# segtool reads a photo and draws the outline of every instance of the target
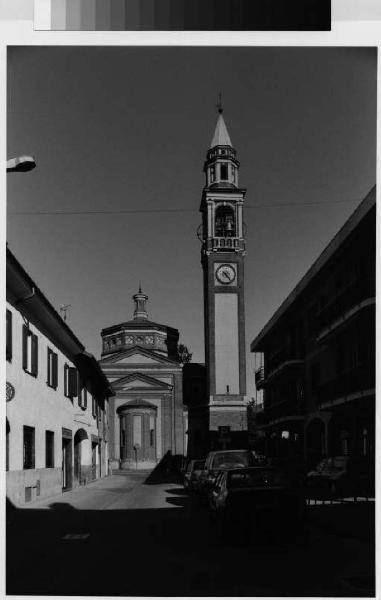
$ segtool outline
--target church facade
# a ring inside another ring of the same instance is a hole
[[[177,329],[150,321],[146,308],[148,297],[140,290],[133,297],[135,306],[133,318],[126,322],[103,329],[101,333],[102,339],[102,353],[100,365],[109,382],[114,393],[109,405],[109,445],[110,467],[115,468],[152,468],[169,452],[173,455],[184,455],[184,436],[182,378],[182,367],[178,358],[178,345],[179,333]]]
[[[202,215],[202,224],[199,231],[199,236],[202,243],[201,260],[203,270],[205,349],[209,429],[209,444],[211,449],[222,448],[246,447],[248,443],[247,420],[245,326],[244,285],[244,268],[245,246],[243,216],[243,207],[246,190],[238,186],[239,164],[237,153],[232,144],[220,107],[215,131],[204,165],[206,184],[203,190],[200,208]]]

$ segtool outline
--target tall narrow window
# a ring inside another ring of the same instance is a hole
[[[84,410],[87,408],[87,390],[84,383],[79,374],[78,372],[77,375],[77,388],[78,406]]]
[[[215,231],[217,237],[235,237],[235,223],[234,212],[231,206],[218,206],[216,210],[215,217]]]
[[[78,380],[77,370],[75,367],[71,367],[66,363],[64,366],[64,395],[69,398],[74,398],[77,394],[77,378]]]
[[[35,427],[24,426],[23,431],[23,469],[35,469]]]
[[[95,418],[97,415],[97,409],[96,400],[94,396],[92,396],[92,416]]]
[[[45,454],[46,458],[45,463],[46,468],[54,468],[54,432],[50,431],[47,430],[45,434],[45,439],[46,443],[45,450]]]
[[[210,183],[212,183],[214,182],[216,178],[215,173],[215,166],[211,166],[210,169]]]
[[[25,324],[23,327],[23,369],[28,373],[36,377],[38,373],[38,339],[37,335],[33,334]]]
[[[47,385],[57,390],[58,380],[58,355],[52,349],[48,348],[47,353]]]
[[[6,312],[6,360],[11,361],[12,359],[12,313],[11,311],[7,309]]]
[[[221,163],[220,168],[220,176],[221,180],[228,180],[228,164],[226,163]]]

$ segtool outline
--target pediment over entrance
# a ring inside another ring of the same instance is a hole
[[[112,382],[112,389],[116,392],[131,391],[153,389],[166,391],[170,391],[172,388],[172,386],[164,382],[152,377],[139,373],[133,373]]]
[[[155,365],[169,365],[173,368],[175,366],[179,366],[179,363],[157,353],[152,351],[147,350],[136,345],[135,347],[123,352],[114,353],[111,355],[104,357],[100,362],[100,366],[112,364],[114,366],[118,364],[123,365],[134,365],[132,364],[140,365],[144,364]]]

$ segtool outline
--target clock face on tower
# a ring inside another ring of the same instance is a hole
[[[234,265],[228,264],[222,264],[217,267],[215,275],[217,280],[221,284],[231,284],[235,281],[236,277],[236,269]]]

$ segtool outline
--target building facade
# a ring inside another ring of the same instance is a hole
[[[245,331],[244,282],[244,268],[245,246],[243,219],[243,208],[245,192],[238,184],[239,164],[236,151],[232,145],[220,107],[214,136],[204,166],[206,184],[203,190],[200,208],[203,220],[198,234],[202,242],[201,259],[203,271],[205,347],[207,390],[209,413],[210,448],[241,447],[247,445],[247,419]]]
[[[376,227],[376,190],[374,187],[252,343],[251,350],[256,353],[263,353],[263,364],[256,370],[256,387],[264,390],[264,410],[258,424],[266,434],[268,454],[283,456],[297,455],[304,458],[306,468],[314,466],[322,457],[345,455],[368,457],[370,461],[374,460],[375,428],[375,269]]]
[[[109,403],[109,415],[110,457],[112,468],[153,468],[169,451],[172,456],[184,454],[184,422],[182,392],[182,366],[179,361],[178,352],[179,330],[149,321],[146,306],[148,298],[140,289],[133,297],[135,308],[132,320],[103,329],[101,333],[102,339],[102,352],[100,366],[110,382],[114,394]]]
[[[52,496],[107,474],[108,447],[107,428],[107,403],[111,390],[94,357],[86,352],[84,347],[10,251],[7,248],[7,297],[6,320],[7,399],[6,444],[7,498],[18,506],[41,497]]]

